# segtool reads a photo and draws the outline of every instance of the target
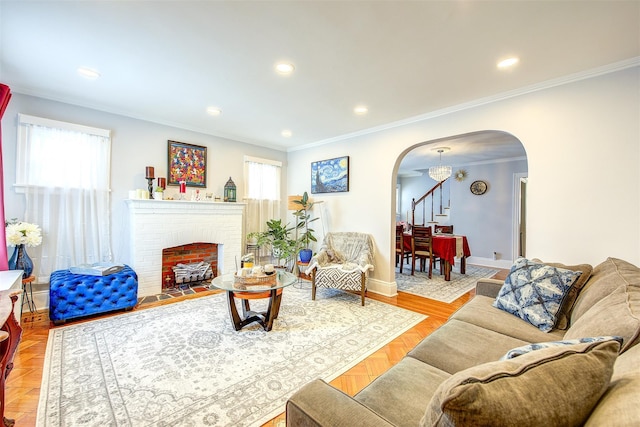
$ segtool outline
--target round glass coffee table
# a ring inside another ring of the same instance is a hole
[[[215,287],[226,291],[229,312],[232,323],[236,331],[254,322],[258,322],[267,332],[272,329],[274,319],[277,318],[282,297],[282,289],[296,282],[297,277],[288,272],[277,270],[274,283],[256,284],[247,284],[236,282],[233,274],[229,274],[216,277],[212,282]],[[256,299],[263,299],[269,298],[267,311],[263,312],[258,312],[252,311],[249,304],[249,300]],[[236,304],[236,299],[242,300],[242,318],[238,312]]]

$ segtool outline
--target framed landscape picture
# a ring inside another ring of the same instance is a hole
[[[187,186],[204,188],[206,185],[206,157],[207,151],[206,147],[168,140],[168,185],[179,185],[179,181],[186,181]]]
[[[311,163],[311,193],[315,194],[320,193],[345,192],[349,192],[349,156],[342,157],[314,162]]]

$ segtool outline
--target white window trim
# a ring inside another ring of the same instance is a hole
[[[282,167],[282,162],[274,160],[267,159],[254,157],[245,155],[244,158],[244,162],[250,162],[266,164],[273,165],[273,166]]]
[[[111,137],[111,131],[109,130],[103,129],[61,121],[37,117],[24,114],[18,114],[19,124],[27,124],[61,129],[95,135],[105,137]]]

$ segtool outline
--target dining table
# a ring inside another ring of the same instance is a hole
[[[432,235],[432,247],[434,256],[441,259],[441,274],[444,274],[445,281],[451,281],[451,269],[455,264],[455,258],[460,258],[460,274],[466,274],[466,260],[471,254],[468,242],[466,236],[462,235],[448,234],[441,233]],[[412,235],[409,233],[403,233],[403,241],[404,247],[407,252],[411,253],[411,241]]]

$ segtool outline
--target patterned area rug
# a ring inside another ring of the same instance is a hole
[[[397,290],[448,303],[450,303],[474,288],[478,279],[491,277],[498,272],[498,270],[466,264],[466,274],[460,274],[458,262],[451,274],[451,281],[448,282],[444,280],[444,275],[440,275],[439,267],[434,269],[432,275],[432,279],[429,279],[427,273],[415,272],[414,276],[410,276],[411,270],[411,265],[406,263],[403,267],[403,274],[400,274],[396,268],[396,277]]]
[[[332,380],[403,332],[423,320],[426,316],[368,299],[364,308],[360,304],[360,296],[336,290],[319,289],[315,303],[310,297],[310,283],[288,287],[284,291],[279,317],[269,333],[254,324],[238,332],[231,327],[225,294],[218,294],[51,330],[47,347],[37,421],[38,426],[257,426],[283,412],[287,398],[303,385],[316,378]],[[253,300],[252,309],[266,307],[266,300]]]

